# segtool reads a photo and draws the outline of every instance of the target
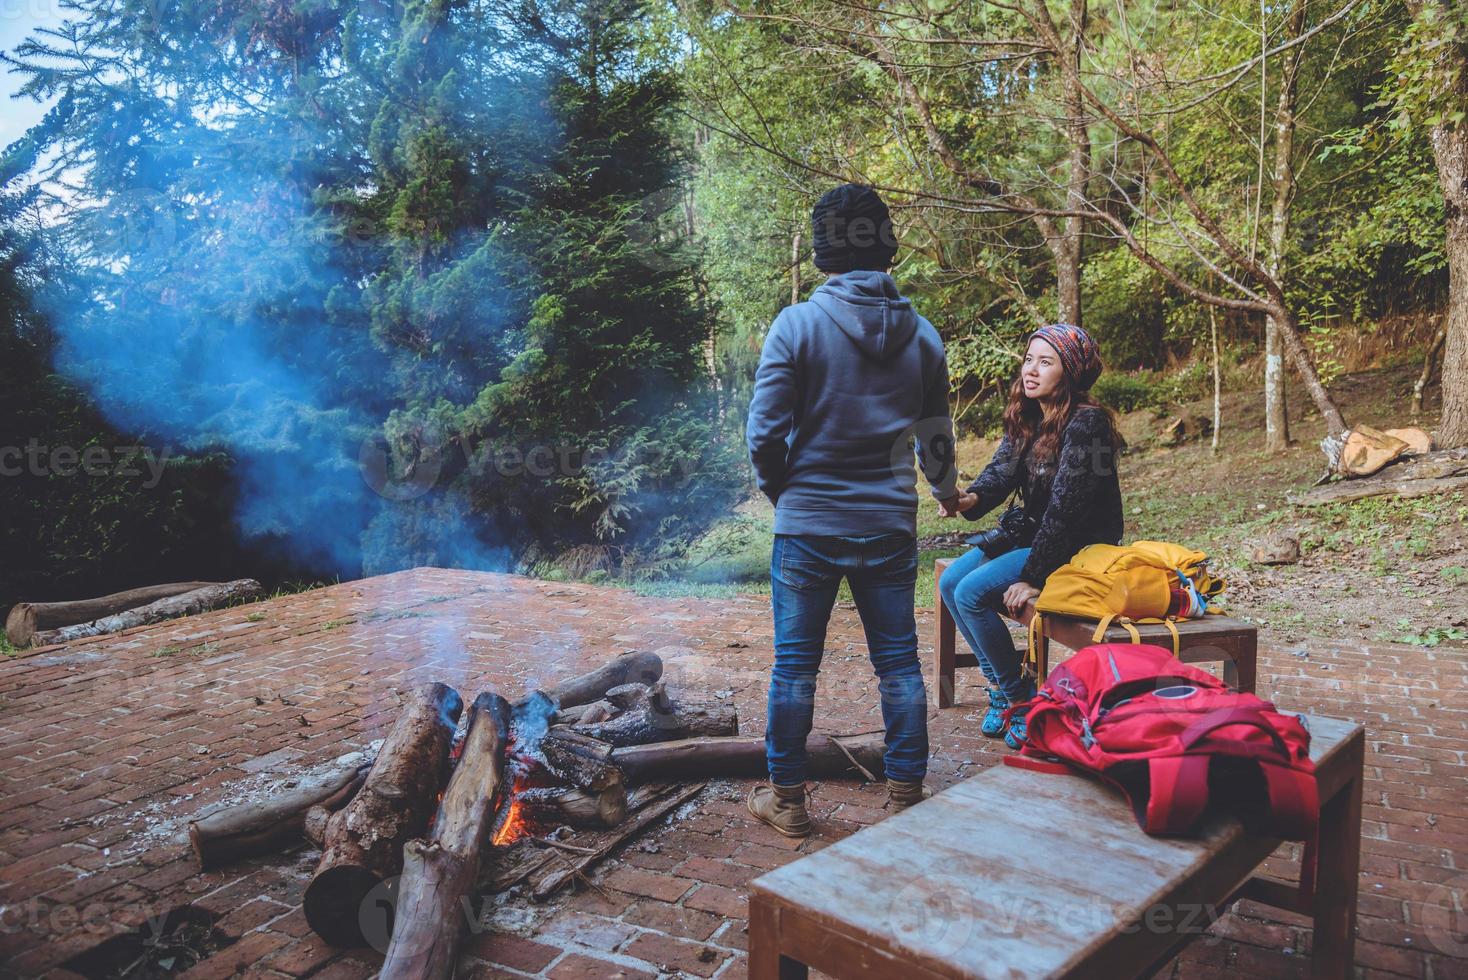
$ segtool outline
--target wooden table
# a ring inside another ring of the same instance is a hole
[[[1322,806],[1318,882],[1314,901],[1301,901],[1294,886],[1253,874],[1281,842],[1247,835],[1233,818],[1214,818],[1199,838],[1152,838],[1141,832],[1120,793],[1092,779],[995,766],[905,811],[755,880],[751,885],[749,975],[756,980],[804,978],[809,966],[842,980],[955,977],[1143,977],[1166,963],[1233,898],[1246,897],[1314,917],[1313,973],[1318,977],[1345,977],[1352,967],[1359,857],[1364,730],[1351,722],[1311,716],[1308,720]]]
[[[1255,692],[1257,673],[1257,627],[1229,616],[1211,615],[1202,618],[1177,622],[1179,659],[1187,663],[1222,662],[1224,681],[1237,690]],[[938,559],[935,563],[935,626],[934,647],[937,657],[938,704],[941,709],[954,706],[956,699],[956,668],[979,666],[973,652],[958,652],[956,624],[941,597],[937,584],[953,559]],[[1046,613],[1042,619],[1043,631],[1035,658],[1040,682],[1048,672],[1050,641],[1076,651],[1097,641],[1092,638],[1098,622]],[[1163,624],[1134,624],[1142,641],[1173,649],[1172,635]],[[1113,624],[1100,642],[1132,642],[1130,634],[1120,624]],[[1032,603],[1016,621],[1027,627],[1035,613]]]

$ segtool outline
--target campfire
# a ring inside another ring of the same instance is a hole
[[[451,977],[465,920],[462,902],[480,887],[499,892],[527,882],[533,899],[546,900],[624,843],[696,795],[710,777],[752,777],[764,773],[763,738],[739,736],[735,707],[717,699],[669,691],[656,654],[630,653],[548,690],[536,690],[512,704],[495,692],[480,693],[466,710],[458,692],[441,683],[428,684],[408,694],[390,734],[381,743],[313,771],[278,797],[211,813],[191,823],[191,842],[205,869],[309,839],[321,848],[321,857],[303,900],[310,927],[334,946],[362,945],[362,909],[385,888],[395,906],[382,977]],[[848,737],[814,736],[807,742],[813,776],[859,773],[872,780],[881,772],[883,744],[880,734]]]

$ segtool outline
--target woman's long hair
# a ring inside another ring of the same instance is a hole
[[[1115,412],[1095,400],[1088,391],[1076,391],[1068,373],[1063,373],[1053,397],[1043,402],[1025,395],[1022,372],[1012,383],[1009,400],[1003,415],[1004,430],[1014,446],[1018,447],[1017,457],[1028,455],[1029,470],[1033,476],[1052,468],[1065,429],[1075,412],[1083,408],[1095,408],[1107,418],[1111,448],[1117,450],[1121,443]]]

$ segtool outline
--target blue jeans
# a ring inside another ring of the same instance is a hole
[[[1003,609],[1003,595],[1010,585],[1020,581],[1020,573],[1030,553],[1030,548],[1021,548],[990,558],[977,547],[956,560],[944,571],[940,583],[940,595],[953,616],[958,629],[973,650],[985,677],[1014,703],[1028,699],[1033,693],[1033,683],[1023,675],[1021,659],[999,610]]]
[[[848,581],[865,633],[869,655],[876,673],[886,734],[885,772],[888,778],[916,782],[926,775],[928,751],[926,693],[918,655],[914,603],[917,557],[916,538],[901,533],[867,537],[776,535],[771,558],[772,602],[775,632],[775,660],[769,689],[766,743],[770,781],[780,785],[800,784],[807,778],[806,741],[813,724],[815,690],[829,619],[842,577]]]

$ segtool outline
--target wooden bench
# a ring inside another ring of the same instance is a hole
[[[750,887],[749,974],[755,980],[799,980],[812,967],[841,980],[983,977],[1135,977],[1158,970],[1236,898],[1246,898],[1314,917],[1312,968],[1315,977],[1344,978],[1352,969],[1360,839],[1364,730],[1353,722],[1309,717],[1321,804],[1318,883],[1313,901],[1302,900],[1293,884],[1254,874],[1281,842],[1247,835],[1235,819],[1215,816],[1197,838],[1153,838],[1140,831],[1121,793],[1093,779],[996,766],[883,821],[755,880]]]
[[[1223,680],[1239,691],[1255,691],[1257,664],[1257,627],[1229,616],[1211,615],[1203,618],[1178,622],[1179,659],[1188,663],[1223,662]],[[935,607],[935,629],[934,646],[937,657],[938,704],[940,708],[953,707],[956,699],[955,672],[957,668],[979,666],[976,657],[970,652],[958,653],[956,623],[942,600],[938,585],[952,559],[938,559],[935,563],[934,597]],[[1092,644],[1097,621],[1047,614],[1042,618],[1043,632],[1035,658],[1041,682],[1048,672],[1049,644],[1052,640],[1073,651]],[[1172,649],[1172,635],[1164,625],[1139,623],[1136,627],[1142,641]],[[1104,636],[1103,642],[1131,642],[1131,637],[1121,625],[1112,625]],[[1032,603],[1017,621],[1027,627],[1034,613]]]

